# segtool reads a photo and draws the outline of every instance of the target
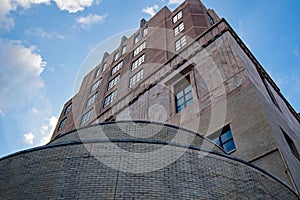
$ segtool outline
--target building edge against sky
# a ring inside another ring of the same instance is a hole
[[[280,178],[291,186],[300,187],[300,178],[296,171],[299,166],[299,116],[283,96],[277,86],[230,26],[224,19],[220,19],[213,10],[207,9],[199,0],[187,0],[172,12],[166,7],[162,8],[159,12],[148,21],[142,19],[140,23],[140,29],[129,38],[123,37],[119,47],[110,54],[105,53],[101,63],[85,76],[79,91],[73,98],[66,103],[52,137],[54,139],[65,133],[87,125],[107,121],[130,120],[147,120],[161,122],[186,128],[204,135],[226,149],[232,155],[257,165]],[[232,132],[232,140],[222,141],[221,135],[228,131]]]
[[[79,91],[74,97],[65,104],[49,145],[68,137],[73,134],[73,130],[87,130],[83,127],[103,122],[127,120],[141,120],[149,122],[153,121],[177,126],[201,134],[223,148],[227,154],[243,160],[247,163],[261,168],[273,176],[280,179],[299,195],[300,187],[300,158],[299,154],[300,144],[300,137],[299,116],[286,100],[270,77],[230,26],[225,19],[220,19],[213,10],[207,9],[199,0],[187,0],[172,12],[166,7],[162,8],[157,14],[148,21],[141,20],[140,29],[129,38],[123,37],[120,45],[112,54],[105,53],[101,63],[85,76]],[[93,133],[86,131],[86,135]]]

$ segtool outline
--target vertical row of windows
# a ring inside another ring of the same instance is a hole
[[[129,87],[131,88],[138,82],[143,79],[143,69],[141,70],[131,77],[129,83]]]
[[[183,36],[177,40],[176,39],[174,46],[175,44],[175,51],[179,51],[184,45],[186,45],[187,41],[186,43],[186,37],[185,35]],[[173,31],[175,37],[179,35],[179,33],[183,32],[185,28],[184,25],[183,21],[179,23],[173,30]],[[172,18],[173,24],[174,24],[182,18],[182,11],[180,11]]]
[[[58,127],[58,131],[64,128],[65,124],[67,120],[67,117],[66,117],[62,120],[60,121],[62,122],[60,122]],[[65,115],[66,115],[70,112],[72,107],[72,103],[68,104],[70,105],[67,105],[63,113]]]
[[[143,70],[141,70],[135,74],[131,77],[129,83],[131,88],[134,85],[143,78]],[[117,93],[117,89],[115,91],[106,96],[104,99],[103,107],[105,107],[112,103],[116,98]],[[138,33],[135,37],[134,43],[138,42],[144,37],[148,34],[148,27],[146,27],[141,30]],[[141,56],[132,63],[131,69],[133,70],[143,63],[144,63],[145,59],[145,55],[144,54]],[[108,90],[109,90],[114,87],[114,86],[120,82],[120,74],[108,82],[107,89]],[[121,56],[125,54],[126,50],[126,46],[123,46],[120,51],[116,52],[113,58],[114,61],[117,61]],[[145,41],[139,45],[133,52],[134,56],[138,55],[146,47],[146,43]],[[111,70],[111,76],[113,75],[121,69],[124,61],[120,61],[119,63],[114,66]],[[98,93],[97,91],[96,93],[87,100],[86,107],[87,107],[94,103],[96,100]],[[91,117],[93,110],[91,110],[85,114],[82,118],[81,125],[85,123]],[[98,80],[98,81],[93,84],[91,88],[91,92],[95,91],[99,86],[101,83],[102,78]],[[102,71],[104,71],[107,67],[107,63],[104,63],[101,71],[100,68],[96,71],[95,77],[99,77]]]
[[[134,74],[129,80],[129,88],[133,88],[133,86],[141,80],[143,79],[143,69],[141,69],[141,70]],[[145,62],[145,54],[144,54],[140,56],[136,59],[136,60],[132,62],[131,66],[131,70],[133,71]],[[133,56],[136,56],[146,48],[146,41],[145,41],[139,45],[139,46],[135,48],[133,52]],[[143,37],[145,37],[148,33],[148,27],[147,27],[143,29]],[[135,43],[137,42],[139,41],[135,41]],[[139,33],[138,35],[140,35]]]

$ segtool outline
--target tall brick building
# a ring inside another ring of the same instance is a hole
[[[35,165],[41,173],[50,170],[59,179],[55,182],[44,182],[56,192],[45,191],[37,194],[57,195],[77,197],[82,195],[87,198],[170,198],[232,198],[262,198],[299,199],[300,185],[300,123],[300,117],[283,96],[277,86],[227,22],[210,9],[206,9],[199,0],[187,0],[171,12],[166,6],[148,21],[142,19],[138,30],[128,38],[124,36],[118,48],[113,52],[104,54],[101,63],[86,75],[77,94],[65,104],[50,143],[44,147],[19,153],[10,157],[0,160],[0,166],[21,159],[31,154],[38,160],[50,160],[50,166]],[[173,151],[163,151],[159,154],[165,161],[157,160],[150,162],[153,155],[144,159],[137,155],[158,151],[161,145],[172,146]],[[66,194],[57,192],[56,184],[61,184],[73,191]],[[105,143],[112,143],[124,150],[116,150]],[[174,148],[184,147],[184,152],[176,154]],[[41,161],[28,161],[28,165],[33,166]],[[102,164],[96,164],[93,156]],[[86,179],[78,179],[78,173]],[[77,182],[86,185],[78,187]],[[128,152],[136,153],[130,157]],[[118,177],[112,180],[108,177]],[[95,181],[92,185],[89,180]]]

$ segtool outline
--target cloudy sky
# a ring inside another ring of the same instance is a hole
[[[113,36],[119,36],[134,30],[139,26],[139,22],[141,18],[149,19],[160,9],[166,5],[172,10],[183,1],[173,0],[0,0],[0,157],[7,155],[14,152],[47,143],[55,125],[64,103],[72,97],[75,85],[81,80],[77,73],[81,71],[83,61],[95,47]],[[300,26],[298,21],[300,17],[300,2],[296,0],[253,0],[249,1],[235,0],[203,0],[202,2],[209,8],[213,8],[220,16],[226,18],[278,85],[282,92],[298,112],[300,112]],[[109,45],[117,45],[120,41],[118,39]],[[102,55],[96,55],[100,61]]]

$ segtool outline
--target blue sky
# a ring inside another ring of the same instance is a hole
[[[97,45],[102,43],[112,36],[120,36],[137,28],[141,18],[149,19],[153,14],[166,5],[172,10],[182,1],[172,0],[56,0],[0,0],[0,131],[0,157],[24,149],[44,144],[48,141],[64,103],[73,96],[74,86],[81,78],[75,78],[81,70],[81,66],[87,56]],[[300,16],[300,1],[296,0],[263,0],[242,1],[238,0],[202,0],[207,8],[213,8],[220,17],[224,17],[248,46],[262,65],[269,73],[296,111],[300,113],[300,26],[298,20]],[[107,49],[113,50],[112,46],[117,46],[120,42],[119,37],[113,37],[118,39],[109,42]],[[103,57],[99,54],[98,59]]]

